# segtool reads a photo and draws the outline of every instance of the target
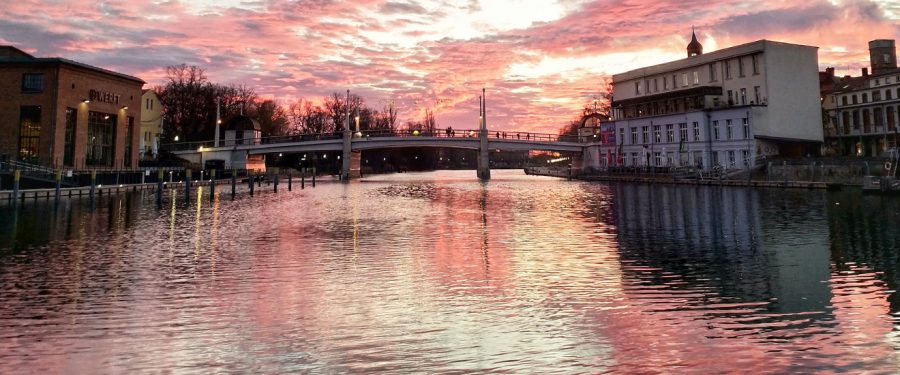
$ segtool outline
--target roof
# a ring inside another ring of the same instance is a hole
[[[748,55],[764,51],[770,45],[801,47],[819,49],[815,46],[811,46],[766,40],[762,39],[757,41],[752,42],[730,47],[696,56],[641,68],[613,75],[613,82],[621,82],[653,75],[666,73],[703,65],[724,59]]]
[[[261,129],[260,125],[258,121],[246,116],[242,115],[237,116],[233,117],[223,124],[223,129],[226,131],[232,130],[239,131],[253,130],[254,131],[260,131]]]
[[[0,53],[0,65],[9,64],[9,65],[18,64],[45,64],[50,65],[57,64],[70,66],[113,76],[143,84],[146,82],[139,78],[129,75],[121,73],[63,58],[58,57],[42,58],[38,58],[26,53],[15,47],[11,46],[0,46],[0,52],[7,52],[5,53]]]

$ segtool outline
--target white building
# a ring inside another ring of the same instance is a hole
[[[617,133],[615,150],[600,150],[600,155],[611,153],[616,155],[615,164],[628,166],[697,166],[705,169],[718,164],[727,168],[743,168],[754,165],[760,156],[801,156],[818,151],[823,138],[818,74],[817,47],[762,40],[703,54],[701,46],[694,35],[688,47],[688,58],[613,75],[615,97],[611,107]]]
[[[141,160],[146,159],[154,159],[158,155],[160,136],[162,129],[163,113],[162,106],[156,93],[152,90],[143,90],[141,102],[141,133],[139,151]]]

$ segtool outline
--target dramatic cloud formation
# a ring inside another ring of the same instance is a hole
[[[494,128],[553,132],[572,119],[601,92],[605,76],[643,66],[682,58],[693,24],[707,51],[761,39],[820,46],[820,67],[835,66],[840,74],[858,74],[860,68],[868,65],[867,42],[877,38],[900,39],[900,3],[894,0],[785,0],[776,2],[675,0],[528,0],[358,0],[350,1],[328,0],[143,0],[104,2],[18,0],[5,3],[0,19],[0,44],[11,44],[40,56],[60,56],[142,77],[152,85],[162,84],[166,65],[186,64],[203,67],[213,82],[251,85],[262,95],[287,103],[298,98],[312,99],[349,89],[376,107],[392,103],[400,108],[402,119],[418,119],[425,109],[435,109],[439,126],[474,127],[477,121],[477,97],[484,86],[488,89],[489,127]]]

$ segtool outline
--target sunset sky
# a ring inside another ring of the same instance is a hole
[[[364,98],[370,106],[381,107],[392,101],[400,110],[401,120],[418,119],[425,108],[434,108],[439,127],[471,128],[477,123],[477,97],[484,86],[487,90],[489,128],[554,132],[573,118],[600,92],[604,76],[683,57],[693,24],[706,52],[760,39],[767,39],[819,46],[819,67],[835,66],[839,74],[859,75],[860,68],[868,65],[867,41],[874,39],[900,39],[900,0],[845,1],[797,0],[765,1],[632,0],[624,1],[552,0],[453,1],[449,0],[320,0],[64,1],[7,0],[0,15],[0,44],[10,44],[41,57],[59,56],[141,77],[151,86],[163,83],[166,66],[184,63],[204,67],[211,82],[251,85],[261,96],[274,98],[285,104],[298,98],[313,99],[348,89]]]

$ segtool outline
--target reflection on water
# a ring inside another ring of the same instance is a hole
[[[0,204],[0,373],[177,371],[189,373],[232,372],[482,371],[487,372],[724,372],[897,371],[897,338],[894,329],[898,304],[900,199],[862,196],[857,192],[789,191],[730,188],[580,183],[498,171],[489,183],[478,183],[470,170],[370,177],[350,184],[321,184],[315,189],[243,195],[188,200],[177,190],[158,208],[152,195],[132,194],[87,201],[29,202],[16,208]]]

